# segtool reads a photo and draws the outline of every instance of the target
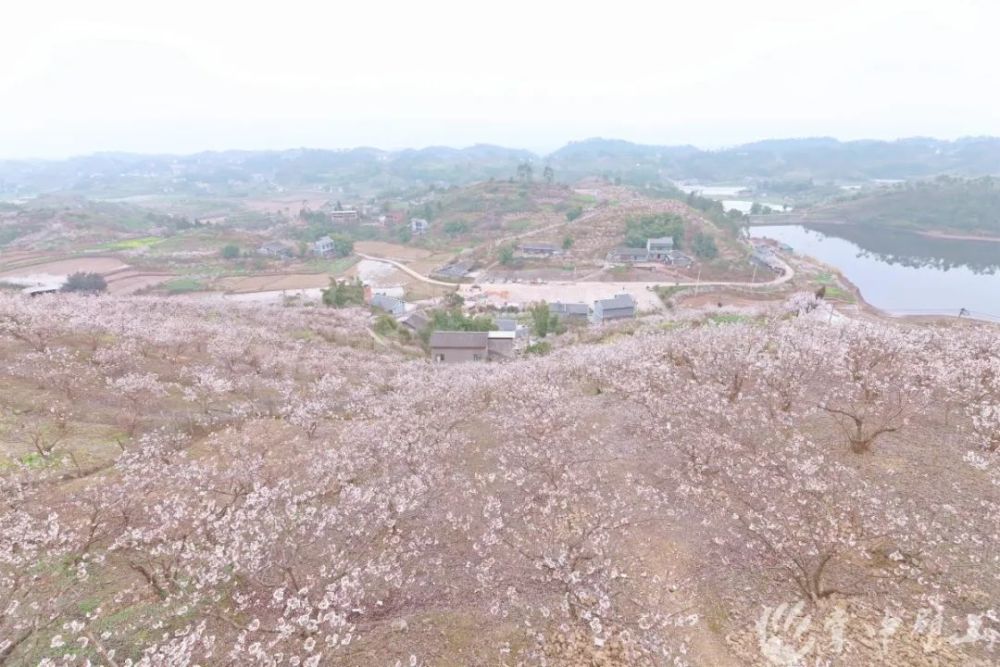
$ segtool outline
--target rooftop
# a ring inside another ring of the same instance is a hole
[[[429,343],[432,348],[484,348],[488,345],[489,332],[443,331],[434,331],[431,335]]]
[[[636,306],[636,302],[630,294],[618,294],[611,298],[598,300],[594,304],[600,304],[600,306],[605,309],[624,308],[631,308]]]

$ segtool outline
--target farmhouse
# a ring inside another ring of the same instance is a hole
[[[430,320],[425,314],[419,311],[416,311],[403,318],[398,321],[409,329],[415,332],[419,332],[425,329]]]
[[[410,221],[410,226],[412,234],[419,235],[425,234],[429,228],[429,223],[426,219],[420,218],[412,218]]]
[[[431,357],[432,361],[442,363],[457,363],[469,361],[481,361],[507,359],[514,357],[514,344],[515,332],[498,331],[482,332],[452,331],[435,331],[430,336]]]
[[[335,253],[335,243],[328,235],[320,238],[312,244],[312,252],[318,255],[329,255]]]
[[[352,209],[346,209],[344,210],[334,210],[329,212],[328,214],[332,222],[346,222],[344,223],[356,222],[360,219],[357,211]]]
[[[496,318],[496,325],[499,332],[515,332],[515,338],[527,337],[528,333],[528,327],[519,323],[514,318]]]
[[[590,314],[590,307],[584,303],[572,303],[554,302],[549,304],[550,312],[555,314],[561,319],[568,321],[586,321]]]
[[[488,334],[488,359],[493,360],[512,359],[514,356],[514,342],[517,335],[515,331],[490,331]]]
[[[677,250],[670,250],[665,257],[665,262],[670,265],[680,267],[687,267],[694,263],[693,258]]]
[[[610,320],[621,319],[634,318],[636,314],[636,303],[632,296],[623,292],[609,299],[595,300],[591,317],[592,323],[599,324]]]
[[[290,258],[293,254],[292,249],[282,243],[275,241],[265,243],[258,248],[257,252],[261,255],[280,258]]]
[[[651,238],[647,239],[646,246],[647,257],[649,261],[667,261],[670,252],[674,250],[674,241],[672,237],[662,237],[660,238]]]
[[[404,301],[398,298],[382,294],[374,294],[371,298],[370,305],[385,311],[397,318],[405,314],[406,310],[406,305]]]
[[[624,263],[639,263],[649,261],[649,252],[644,248],[619,247],[614,249],[609,253],[607,258],[609,262]]]
[[[532,244],[522,244],[517,247],[518,254],[525,257],[552,257],[560,253],[560,248],[553,244],[547,243],[536,243]]]

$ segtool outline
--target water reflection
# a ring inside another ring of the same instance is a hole
[[[934,238],[903,231],[847,225],[820,225],[808,227],[789,225],[750,227],[751,236],[772,238],[792,248],[794,252],[810,256],[837,269],[858,288],[868,302],[885,311],[903,314],[937,313],[955,315],[964,310],[973,311],[976,317],[1000,320],[1000,242]]]
[[[929,237],[901,230],[872,228],[868,226],[846,225],[825,225],[821,226],[806,226],[805,228],[822,236],[844,239],[858,246],[860,256],[872,257],[887,263],[917,268],[931,268],[944,271],[960,267],[966,267],[976,274],[993,274],[1000,270],[1000,243],[996,242]]]

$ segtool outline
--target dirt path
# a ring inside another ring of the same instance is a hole
[[[379,257],[369,255],[358,252],[354,253],[365,259],[389,264],[395,267],[414,278],[426,283],[454,288],[459,286],[455,283],[436,280],[423,275],[411,269],[405,265],[395,260]]]
[[[756,283],[736,281],[674,281],[640,282],[564,281],[537,284],[515,283],[477,283],[479,290],[473,292],[470,285],[460,285],[432,279],[417,272],[397,261],[360,253],[355,253],[365,259],[387,263],[396,267],[411,276],[426,283],[458,288],[459,292],[467,296],[477,296],[491,293],[509,302],[526,303],[537,301],[589,301],[610,297],[617,293],[626,292],[634,297],[641,308],[661,308],[655,289],[660,286],[720,286],[757,288],[776,286],[787,282],[795,276],[794,270],[788,263],[780,260],[785,269],[783,274],[768,282]]]

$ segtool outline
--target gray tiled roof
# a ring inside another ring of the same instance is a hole
[[[619,294],[609,299],[599,300],[595,303],[600,305],[601,309],[635,308],[636,303],[630,294]]]
[[[585,303],[569,303],[555,302],[550,305],[550,309],[557,314],[565,314],[588,315],[590,307]]]
[[[488,332],[443,331],[436,331],[432,333],[429,341],[432,348],[486,348],[488,344]]]

